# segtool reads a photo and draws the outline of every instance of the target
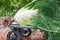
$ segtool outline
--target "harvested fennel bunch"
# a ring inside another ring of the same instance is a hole
[[[60,9],[59,11],[60,7],[59,3],[60,5],[59,1],[55,0],[33,0],[33,1],[23,7],[19,10],[18,11],[14,17],[15,21],[20,24],[25,25],[30,25],[35,27],[33,28],[38,28],[42,30],[42,31],[46,33],[47,37],[46,40],[60,40]]]

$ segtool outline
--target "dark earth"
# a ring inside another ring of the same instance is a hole
[[[7,40],[7,33],[12,30],[8,29],[10,28],[6,26],[9,26],[14,20],[15,19],[8,17],[4,17],[0,18],[0,40]],[[44,33],[42,32],[38,29],[28,37],[22,37],[22,40],[44,40]]]

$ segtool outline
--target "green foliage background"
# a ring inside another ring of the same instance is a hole
[[[60,40],[60,0],[38,0],[35,2],[34,9],[39,9],[39,10],[38,14],[33,17],[35,18],[32,18],[31,25],[35,27],[36,28],[38,28],[43,31],[47,34],[47,38],[46,36],[47,39],[45,40]],[[33,4],[33,3],[32,2],[32,4]]]
[[[14,15],[17,11],[19,9],[23,6],[30,2],[32,0],[0,0],[0,16],[14,16]]]

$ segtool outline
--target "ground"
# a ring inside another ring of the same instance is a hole
[[[7,17],[2,17],[4,18],[0,18],[0,40],[7,40],[7,34],[10,30],[11,31],[8,26],[14,21],[13,18]],[[32,33],[29,37],[22,37],[22,40],[44,40],[44,33],[42,32],[38,29],[34,32],[36,33]]]
[[[37,32],[33,33],[28,37],[22,37],[22,40],[43,40],[44,33],[39,31],[40,30],[36,31]],[[11,30],[8,28],[6,28],[1,31],[0,32],[0,40],[7,40],[7,33]]]

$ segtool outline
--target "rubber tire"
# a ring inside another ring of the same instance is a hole
[[[16,34],[17,36],[17,40],[21,40],[21,38],[18,32],[16,31],[12,31],[8,32],[7,36],[7,40],[10,40],[10,36],[12,32]]]

